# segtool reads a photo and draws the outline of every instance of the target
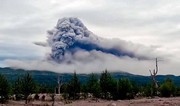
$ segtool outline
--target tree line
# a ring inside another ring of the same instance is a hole
[[[122,78],[116,79],[112,77],[110,73],[106,70],[101,73],[100,78],[98,78],[96,74],[90,74],[87,82],[85,83],[81,83],[75,71],[70,81],[66,83],[63,83],[60,90],[62,95],[64,99],[72,99],[70,100],[85,99],[91,97],[93,98],[110,99],[116,100],[121,99],[132,99],[136,97],[147,97],[160,96],[165,97],[176,96],[180,96],[180,87],[175,86],[172,80],[168,78],[161,84],[158,90],[160,92],[155,95],[153,92],[153,87],[151,83],[144,85],[140,85],[136,83],[133,81],[131,81],[127,78]],[[27,99],[28,95],[35,93],[35,94],[42,93],[49,93],[53,94],[57,88],[55,87],[57,86],[49,86],[49,84],[40,84],[36,83],[32,77],[28,72],[27,74],[20,76],[12,83],[8,82],[8,81],[5,76],[0,74],[0,102],[3,103],[10,99],[10,96],[14,95],[16,96],[16,100],[25,100],[27,104]]]

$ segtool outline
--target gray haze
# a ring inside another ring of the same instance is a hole
[[[160,74],[171,74],[180,75],[180,55],[179,57],[180,49],[180,42],[179,44],[180,36],[180,11],[180,1],[174,0],[168,1],[170,0],[137,0],[139,1],[131,0],[88,0],[90,1],[84,0],[30,0],[26,1],[22,0],[18,0],[14,1],[10,0],[0,0],[0,23],[1,21],[0,30],[0,66],[4,67],[9,66],[30,69],[38,69],[51,70],[59,72],[67,71],[73,72],[74,70],[78,70],[78,72],[93,72],[91,71],[99,72],[105,69],[114,70],[120,70],[138,74],[149,74],[148,70],[154,68],[154,60],[142,60],[140,61],[134,58],[124,57],[117,57],[113,55],[102,53],[98,51],[94,51],[88,52],[84,51],[80,51],[76,55],[76,63],[71,65],[65,64],[59,64],[50,62],[45,59],[46,56],[51,49],[34,45],[34,42],[46,42],[47,38],[47,30],[51,30],[56,25],[58,18],[69,17],[78,17],[86,26],[90,31],[99,36],[111,40],[116,39],[118,43],[117,38],[123,42],[126,42],[124,46],[128,49],[148,55],[153,58],[158,57],[164,61],[159,62],[160,70]],[[78,60],[84,60],[85,58],[92,61],[88,63]],[[133,48],[138,48],[137,51]],[[99,56],[97,57],[91,58],[94,56]],[[37,65],[38,63],[42,65]]]

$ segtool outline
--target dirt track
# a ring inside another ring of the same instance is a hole
[[[180,97],[177,97],[173,98],[159,98],[149,99],[145,98],[133,100],[123,100],[113,101],[99,100],[98,102],[90,100],[81,100],[75,101],[69,104],[65,104],[62,102],[55,102],[55,106],[107,106],[112,103],[115,104],[117,105],[115,106],[180,106]],[[34,101],[26,105],[24,105],[24,101],[10,101],[8,102],[10,103],[6,104],[0,106],[52,106],[52,102],[48,102]]]

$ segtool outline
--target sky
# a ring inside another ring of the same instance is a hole
[[[112,39],[119,39],[134,45],[142,45],[140,46],[135,46],[143,50],[145,55],[152,55],[152,57],[160,59],[159,64],[159,74],[169,74],[180,75],[180,42],[179,44],[180,36],[180,1],[174,0],[103,0],[18,0],[14,1],[10,0],[0,0],[0,64],[1,67],[18,67],[26,69],[52,70],[58,72],[62,72],[63,69],[72,71],[77,70],[84,70],[83,73],[90,72],[93,70],[101,70],[105,69],[114,70],[119,70],[136,74],[149,75],[149,69],[153,70],[155,67],[155,60],[147,60],[141,61],[127,57],[119,58],[108,54],[98,56],[103,56],[105,62],[103,63],[96,61],[84,64],[80,63],[70,66],[68,64],[56,65],[56,69],[45,60],[45,58],[49,50],[45,48],[36,45],[32,42],[45,42],[47,39],[47,30],[53,29],[60,18],[67,17],[76,17],[80,19],[88,29],[96,35],[103,38],[111,40]],[[102,67],[100,68],[93,68],[95,67]],[[88,54],[83,52],[84,55]],[[87,58],[82,56],[81,58]],[[99,52],[94,53],[98,54]]]

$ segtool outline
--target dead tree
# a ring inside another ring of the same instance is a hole
[[[58,76],[58,94],[62,93],[60,91],[62,84],[63,86],[63,80],[62,82],[63,78],[64,77]]]
[[[54,106],[55,102],[56,89],[55,87],[54,89],[54,93],[50,94],[50,95],[52,102],[52,106]]]
[[[158,84],[155,77],[156,77],[158,71],[155,70],[154,69],[152,74],[151,70],[149,70],[150,72],[153,83],[154,87],[157,89],[158,88]]]
[[[157,94],[159,86],[158,87],[158,83],[156,79],[156,76],[158,72],[158,63],[157,65],[158,61],[156,57],[156,69],[152,70],[154,71],[149,70],[151,76],[152,82],[153,86],[152,84],[153,88],[153,94],[151,95]]]

